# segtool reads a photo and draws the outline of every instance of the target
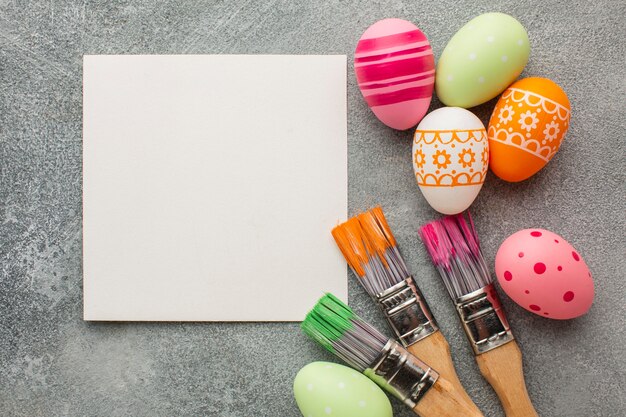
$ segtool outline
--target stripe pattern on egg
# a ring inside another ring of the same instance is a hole
[[[400,19],[385,19],[375,23],[367,29],[360,39],[355,50],[354,67],[359,88],[368,105],[380,121],[392,128],[402,130],[415,126],[427,112],[433,93],[435,78],[435,66],[433,52],[425,35],[413,23]]]

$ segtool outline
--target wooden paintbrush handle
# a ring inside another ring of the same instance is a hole
[[[478,417],[483,415],[480,412],[472,402],[467,400],[467,395],[463,395],[456,389],[454,385],[444,378],[440,376],[432,387],[426,392],[413,409],[414,412],[421,417]]]
[[[527,391],[522,368],[522,356],[519,347],[515,341],[511,341],[497,348],[478,355],[476,358],[478,365],[482,374],[494,389],[500,400],[503,408],[507,417],[539,417],[532,404]]]
[[[484,416],[466,392],[461,383],[455,370],[450,351],[450,346],[440,330],[436,332],[406,348],[408,351],[430,366],[440,374],[440,376],[447,380],[458,394],[464,399],[465,403],[473,409],[472,416]]]

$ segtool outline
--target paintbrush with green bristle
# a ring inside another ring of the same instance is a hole
[[[475,406],[450,383],[429,366],[411,354],[399,344],[381,333],[371,325],[360,318],[345,304],[332,294],[328,293],[322,297],[307,315],[301,326],[303,332],[354,368],[362,372],[388,392],[401,400],[417,414],[423,417],[457,417],[461,416],[478,417]]]

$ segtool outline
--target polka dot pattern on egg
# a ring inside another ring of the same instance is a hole
[[[342,365],[323,362],[315,362],[306,366],[299,371],[294,381],[294,396],[303,416],[310,417],[392,417],[392,408],[387,396],[375,383],[361,373]]]
[[[469,108],[485,102],[495,97],[508,87],[522,71],[527,62],[530,50],[526,30],[514,17],[502,13],[486,13],[471,20],[455,34],[444,49],[438,63],[435,78],[435,87],[440,100],[448,106]]]
[[[539,275],[543,274],[546,270],[546,267],[544,263],[540,262],[539,262],[535,264],[533,268],[535,273]]]
[[[591,306],[594,296],[594,284],[587,266],[580,254],[566,240],[550,231],[542,229],[526,229],[509,236],[501,245],[496,256],[496,273],[500,286],[510,298],[526,310],[544,317],[555,319],[570,319],[586,313]]]

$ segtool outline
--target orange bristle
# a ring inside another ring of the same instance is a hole
[[[372,244],[374,249],[385,266],[387,267],[388,265],[385,255],[386,250],[396,245],[396,241],[392,234],[380,207],[376,207],[370,211],[360,214],[358,218],[366,234],[368,239]]]
[[[351,268],[360,279],[359,281],[370,295],[375,296],[381,293],[410,276],[408,269],[396,245],[396,241],[380,207],[371,210],[351,218],[344,223],[339,225],[332,230],[332,234],[343,255]]]
[[[373,253],[376,253],[386,267],[389,266],[388,265],[384,256],[385,250],[389,247],[389,243],[378,227],[375,219],[369,211],[356,216],[359,222],[365,235],[366,241],[369,241]]]
[[[392,246],[397,246],[397,243],[395,239],[387,222],[381,207],[378,206],[371,210],[372,213],[376,219],[384,234],[386,238]]]
[[[350,266],[359,277],[363,277],[365,273],[363,266],[369,259],[369,254],[373,251],[360,224],[356,218],[350,218],[348,221],[335,227],[331,232],[344,257]]]

